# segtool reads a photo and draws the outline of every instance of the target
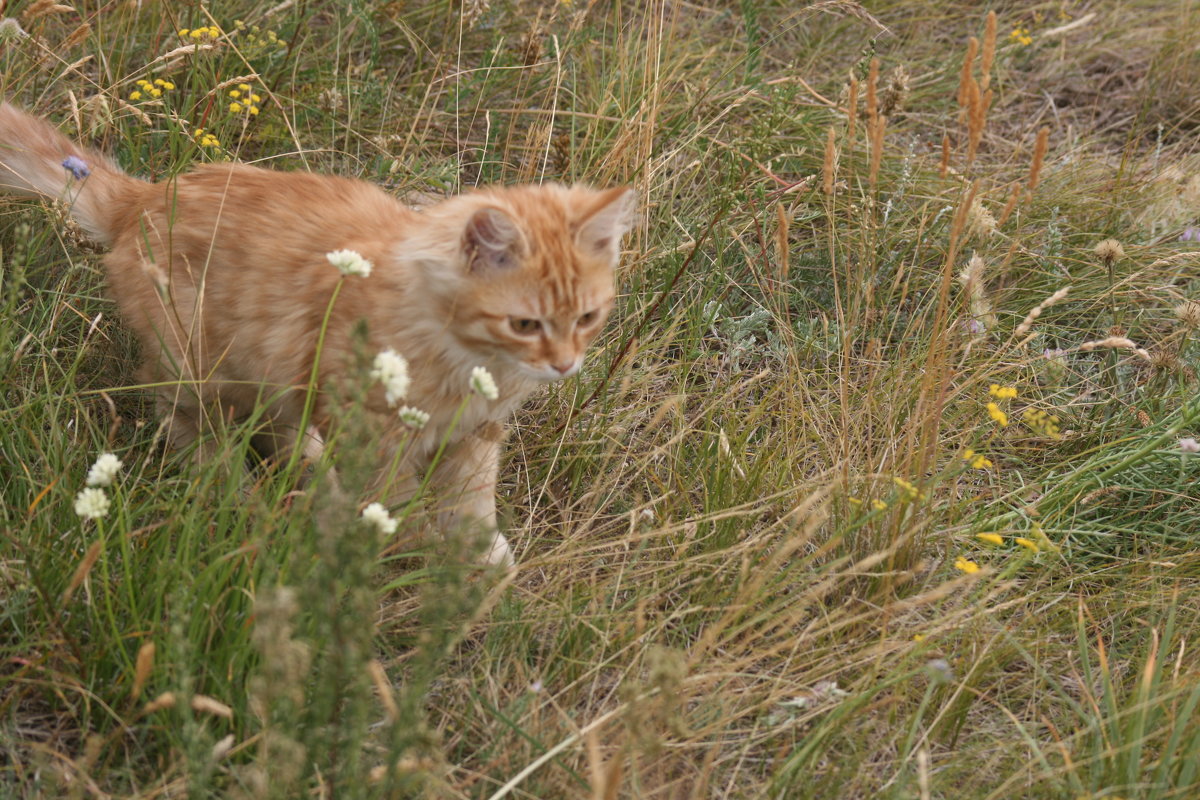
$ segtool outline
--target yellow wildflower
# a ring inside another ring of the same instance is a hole
[[[1041,550],[1052,552],[1057,552],[1058,548],[1047,536],[1039,523],[1034,522],[1032,526],[1032,534],[1037,544]]]
[[[1010,399],[1017,397],[1017,391],[1015,387],[1003,387],[994,383],[989,386],[989,395],[999,400]]]
[[[998,546],[1002,545],[1004,541],[1002,536],[994,533],[989,533],[985,532],[976,534],[976,538],[986,543]]]
[[[851,496],[847,498],[850,503],[854,505],[862,506],[862,500],[856,497]]]
[[[231,90],[228,94],[228,96],[235,99],[240,98],[241,92],[235,89],[236,90]]]
[[[897,476],[892,479],[899,490],[901,502],[909,502],[926,499],[927,495],[910,482]]]
[[[1007,427],[1008,423],[1008,418],[1006,413],[994,402],[987,403],[987,411],[992,420],[1002,427]]]
[[[214,40],[221,36],[221,32],[219,28],[215,26],[206,26],[194,29],[189,29],[185,28],[178,31],[178,35],[183,38],[189,38],[197,42],[205,39]]]
[[[1031,540],[1023,537],[1016,537],[1014,540],[1017,544],[1027,549],[1035,554],[1041,551],[1040,550],[1037,544]]]
[[[139,79],[135,82],[138,88],[130,93],[130,100],[138,100],[147,97],[156,98],[161,97],[164,91],[169,91],[176,88],[174,82],[159,78],[152,81],[147,79]]]
[[[1062,439],[1059,429],[1059,418],[1044,411],[1030,408],[1024,411],[1021,416],[1024,423],[1037,434],[1056,440]]]
[[[980,565],[962,556],[959,556],[954,563],[955,568],[967,574],[975,574],[981,571]]]
[[[239,103],[235,101],[229,104],[229,111],[233,113],[238,113],[243,110],[243,106]]]
[[[193,137],[200,146],[205,147],[220,147],[220,142],[212,133],[206,133],[204,128],[196,128],[193,133]]]
[[[993,462],[981,454],[976,452],[972,449],[968,448],[964,452],[962,456],[962,460],[968,463],[971,468],[976,469],[988,469],[994,466]]]
[[[884,510],[888,508],[888,504],[886,502],[879,499],[872,499],[872,507],[876,510]]]
[[[248,84],[244,83],[239,83],[237,88],[243,91],[250,91],[252,87]]]
[[[1027,46],[1031,44],[1033,40],[1028,29],[1017,26],[1012,31],[1009,36],[1009,40],[1023,46]]]
[[[250,115],[255,116],[259,114],[259,108],[256,106],[247,106],[247,110]]]
[[[924,641],[926,635],[919,633],[913,635],[913,641],[918,642]]]

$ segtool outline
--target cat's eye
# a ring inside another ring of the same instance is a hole
[[[582,314],[577,320],[577,325],[580,327],[585,327],[591,324],[598,317],[598,312],[593,310]]]
[[[510,318],[509,322],[511,327],[514,332],[520,335],[530,335],[539,332],[542,326],[540,321],[536,319],[520,318]]]

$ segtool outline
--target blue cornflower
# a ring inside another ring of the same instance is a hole
[[[90,175],[90,169],[82,159],[76,156],[72,155],[65,158],[61,165],[70,172],[76,180],[82,180],[86,178]]]

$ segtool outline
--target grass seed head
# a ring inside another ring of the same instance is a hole
[[[836,143],[836,130],[831,126],[828,131],[822,171],[824,194],[830,195],[834,192],[837,168],[838,154]]]
[[[1094,247],[1094,252],[1106,265],[1110,265],[1123,258],[1125,254],[1123,247],[1120,242],[1115,239],[1110,238],[1101,241]]]
[[[982,48],[980,69],[981,75],[981,85],[984,90],[989,88],[996,47],[997,33],[997,13],[993,10],[988,13],[986,20]]]
[[[1045,310],[1056,304],[1066,297],[1070,289],[1069,285],[1058,290],[1048,298],[1030,311],[1016,329],[1014,335],[1020,337],[1027,333],[1035,322]]]
[[[879,114],[891,117],[903,111],[911,90],[911,77],[903,65],[898,65],[890,73],[886,84],[879,98]]]
[[[9,17],[0,20],[0,43],[5,43],[18,41],[28,36],[26,32],[15,18]]]
[[[1192,300],[1188,300],[1176,306],[1173,312],[1182,326],[1190,330],[1194,330],[1200,327],[1200,303]]]

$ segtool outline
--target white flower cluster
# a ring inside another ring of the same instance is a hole
[[[123,466],[122,462],[114,453],[102,453],[89,470],[86,480],[87,487],[77,494],[74,503],[74,510],[78,517],[88,519],[99,519],[106,516],[111,506],[111,502],[103,487],[111,486]]]
[[[401,421],[409,427],[416,429],[424,428],[430,419],[430,414],[422,410],[409,406],[400,407],[398,414]]]
[[[82,490],[77,494],[74,505],[75,512],[80,518],[99,519],[107,515],[110,507],[110,500],[102,488],[90,487]]]
[[[377,528],[379,532],[387,535],[394,534],[397,528],[397,520],[392,519],[383,505],[377,502],[373,502],[366,507],[362,512],[361,516],[364,521]]]
[[[370,376],[372,380],[377,380],[383,384],[388,405],[394,408],[408,393],[411,383],[407,361],[391,347],[376,354]],[[414,429],[421,429],[430,421],[430,414],[420,409],[410,406],[404,406],[398,409],[398,416],[403,424]]]
[[[499,393],[497,385],[493,377],[487,369],[481,366],[477,366],[472,371],[469,382],[470,390],[489,400],[494,400],[498,399]]]
[[[357,276],[366,277],[370,275],[372,268],[372,263],[355,250],[342,249],[326,253],[327,260],[345,276]]]
[[[108,487],[113,483],[123,465],[122,461],[113,453],[103,453],[97,459],[89,471],[86,480],[87,487]]]
[[[393,349],[389,348],[377,354],[374,360],[370,377],[381,382],[385,388],[387,402],[389,407],[393,407],[406,396],[411,382],[409,374],[407,361]]]

